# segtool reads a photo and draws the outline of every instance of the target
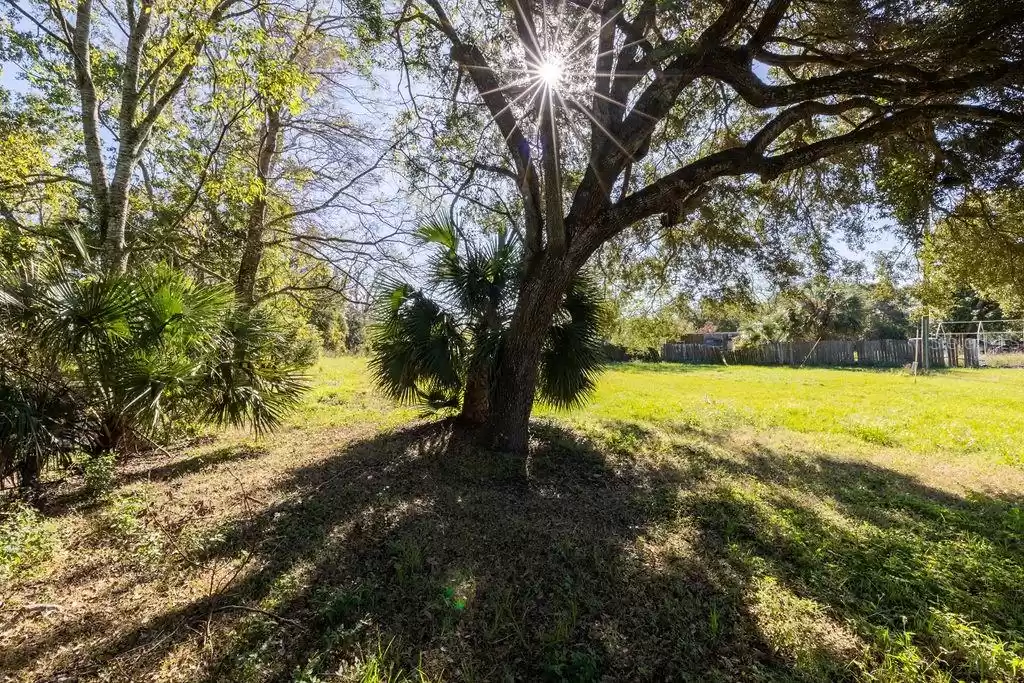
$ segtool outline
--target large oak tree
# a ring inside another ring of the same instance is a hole
[[[471,4],[444,0],[407,0],[397,21],[396,37],[405,66],[439,78],[444,96],[428,96],[444,130],[430,129],[436,141],[469,174],[456,190],[466,190],[475,175],[515,188],[527,252],[527,270],[497,374],[491,423],[498,448],[525,451],[542,341],[571,279],[602,245],[633,226],[682,224],[721,183],[769,182],[830,163],[885,172],[888,149],[926,150],[936,176],[969,167],[1000,168],[1004,181],[1015,178],[1024,119],[1024,8],[1018,3],[993,3],[980,0],[705,0],[690,2],[655,0],[512,0]],[[451,145],[452,130],[460,125],[465,139],[475,136],[476,144]],[[451,177],[446,171],[424,167],[438,178]]]

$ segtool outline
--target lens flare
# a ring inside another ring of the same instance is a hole
[[[625,118],[631,111],[630,103],[611,97],[596,87],[599,78],[605,78],[604,89],[613,74],[596,70],[595,63],[605,56],[636,45],[628,42],[601,53],[600,40],[603,31],[617,21],[623,10],[619,9],[610,16],[600,15],[589,5],[573,0],[537,0],[541,15],[540,27],[527,22],[528,37],[524,38],[522,55],[512,51],[502,56],[503,62],[496,71],[500,74],[498,86],[480,94],[485,97],[496,92],[502,92],[507,100],[501,110],[492,112],[485,131],[500,118],[511,114],[517,123],[504,133],[506,141],[517,132],[525,138],[524,144],[539,151],[543,140],[552,140],[556,149],[551,151],[557,157],[568,137],[573,139],[569,144],[588,146],[587,129],[596,127],[631,160],[634,156],[593,112],[599,100],[621,109]],[[557,135],[556,127],[565,126],[569,136]],[[625,74],[614,78],[641,78],[641,75]]]
[[[542,83],[548,87],[556,87],[561,81],[563,77],[563,70],[561,65],[557,61],[549,60],[542,63],[538,68],[537,74]]]

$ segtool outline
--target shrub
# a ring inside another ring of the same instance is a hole
[[[111,452],[89,458],[83,466],[84,487],[89,496],[94,499],[103,499],[114,489],[116,471],[115,466],[115,457]]]
[[[0,375],[0,473],[19,477],[23,484],[33,485],[42,466],[78,448],[95,455],[117,450],[141,436],[148,439],[167,431],[168,425],[202,419],[239,426],[247,424],[261,432],[273,428],[296,402],[304,387],[301,369],[314,361],[318,351],[317,335],[311,328],[289,329],[265,309],[235,310],[229,288],[203,284],[165,265],[124,276],[97,271],[85,257],[82,270],[71,271],[58,259],[8,282],[0,291],[0,337],[13,348],[25,349],[21,365]]]
[[[309,316],[309,323],[317,329],[321,338],[325,350],[334,353],[346,351],[348,333],[348,309],[342,301],[337,303],[333,302],[327,302],[322,306],[316,307]]]
[[[661,361],[661,354],[659,349],[654,347],[647,347],[643,348],[633,348],[626,350],[630,360],[652,363],[656,363]]]
[[[349,305],[345,311],[346,327],[345,350],[351,353],[357,353],[363,350],[366,342],[366,312]]]
[[[55,541],[53,528],[33,507],[18,502],[0,511],[0,586],[27,573],[51,556]]]
[[[95,420],[84,411],[84,403],[78,395],[58,377],[30,372],[21,367],[6,366],[0,360],[0,479],[11,477],[17,479],[25,487],[34,486],[44,467],[50,464],[66,464],[70,462],[71,454],[81,448],[91,447],[95,430]]]
[[[282,351],[288,348],[289,330],[283,328],[281,319],[268,309],[258,307],[248,311],[237,311],[229,317],[219,341],[219,346],[196,388],[198,402],[203,408],[203,417],[217,424],[249,425],[258,433],[266,432],[279,425],[284,415],[295,407],[306,385],[302,369]]]
[[[615,363],[625,362],[629,360],[629,352],[627,348],[623,346],[610,343],[603,344],[602,353],[607,361]]]
[[[316,328],[309,324],[303,324],[294,328],[285,335],[283,346],[280,355],[283,362],[298,368],[303,368],[312,366],[319,360],[324,344],[322,337]]]

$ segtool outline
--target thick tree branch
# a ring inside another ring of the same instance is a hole
[[[780,85],[765,84],[752,70],[750,57],[744,50],[722,48],[714,51],[701,65],[700,74],[720,81],[732,87],[748,104],[760,108],[771,108],[785,106],[807,100],[835,96],[865,96],[886,98],[894,101],[951,94],[961,94],[982,86],[992,86],[1007,78],[1024,76],[1024,62],[1011,61],[948,78],[920,80],[881,78],[879,74],[886,73],[886,69],[872,68],[857,69]]]
[[[747,44],[747,50],[757,50],[763,47],[775,32],[790,7],[792,0],[771,0],[771,1],[756,29]]]
[[[506,141],[507,150],[516,165],[520,193],[523,199],[526,222],[526,248],[531,256],[540,253],[543,222],[541,210],[541,194],[537,170],[530,156],[530,145],[517,122],[511,105],[504,93],[504,87],[479,48],[474,44],[463,41],[438,0],[425,0],[437,15],[437,25],[452,45],[452,56],[468,73],[490,113],[493,120]]]
[[[876,117],[872,123],[858,127],[847,133],[821,140],[778,155],[763,156],[763,146],[794,115],[786,111],[771,121],[746,145],[732,148],[708,155],[669,174],[641,190],[626,197],[606,211],[590,229],[581,234],[578,243],[573,245],[573,259],[583,263],[598,246],[628,226],[652,216],[673,211],[680,203],[706,183],[721,177],[757,174],[764,180],[772,180],[783,174],[855,148],[876,143],[886,138],[903,133],[921,122],[938,119],[950,119],[992,122],[1012,126],[1017,130],[1024,131],[1024,115],[968,105],[926,105],[904,109],[884,117]],[[852,100],[833,107],[852,109],[863,103]]]
[[[816,115],[830,115],[834,116],[858,109],[868,109],[877,113],[881,113],[881,107],[873,100],[869,98],[855,98],[833,104],[828,104],[815,101],[805,102],[783,111],[765,125],[751,140],[747,147],[756,154],[764,154],[772,143],[787,130],[796,124]]]
[[[743,20],[750,8],[752,0],[729,0],[726,8],[719,16],[700,36],[697,41],[699,48],[704,49],[721,44]]]

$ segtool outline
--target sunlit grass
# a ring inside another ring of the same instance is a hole
[[[1000,463],[1024,460],[1024,442],[1017,436],[1024,433],[1024,369],[951,370],[915,376],[902,371],[873,371],[638,363],[613,366],[600,377],[598,388],[584,410],[560,411],[538,404],[534,414],[580,425],[610,420],[630,420],[671,429],[693,429],[723,433],[733,430],[793,431],[810,436],[825,448],[867,445],[903,449],[916,453],[941,452],[946,456],[965,456]],[[367,421],[397,425],[423,414],[416,406],[397,406],[374,390],[363,357],[324,358],[310,373],[312,388],[299,411],[289,419],[289,426],[344,426]]]
[[[294,428],[321,427],[342,427],[370,422],[387,426],[395,426],[421,415],[423,411],[415,406],[398,406],[392,401],[384,397],[374,388],[367,367],[366,358],[359,356],[341,356],[324,358],[308,372],[310,389],[299,409],[287,419],[287,426]]]
[[[950,370],[917,377],[902,371],[871,371],[733,366],[692,366],[676,364],[631,364],[614,367],[602,376],[598,390],[585,411],[563,414],[542,407],[538,412],[581,424],[608,420],[630,420],[671,429],[695,429],[720,433],[738,429],[801,433],[815,445],[831,452],[845,448],[898,449],[913,453],[941,452],[944,458],[969,458],[995,464],[1024,463],[1024,445],[1019,435],[1024,434],[1024,371],[1010,369]]]

